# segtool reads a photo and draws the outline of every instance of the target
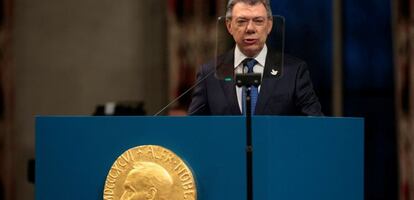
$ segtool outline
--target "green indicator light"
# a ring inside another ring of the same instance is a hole
[[[227,81],[231,81],[233,79],[230,77],[225,77],[224,80]]]

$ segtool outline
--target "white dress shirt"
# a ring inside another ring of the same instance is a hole
[[[257,62],[257,63],[253,68],[253,72],[256,73],[260,73],[263,78],[263,74],[266,58],[267,52],[268,50],[266,44],[265,44],[263,48],[259,54],[255,57],[253,57]],[[234,56],[234,62],[235,72],[236,74],[241,73],[243,73],[243,69],[242,62],[248,57],[241,52],[237,45],[236,46]],[[236,85],[236,92],[240,111],[242,111],[242,92],[243,88],[241,87],[237,87]],[[244,72],[247,73],[248,69],[245,66]],[[258,92],[260,92],[260,87],[259,85]]]

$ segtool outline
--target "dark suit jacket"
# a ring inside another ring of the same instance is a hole
[[[285,55],[283,60],[283,65],[277,64],[278,55],[273,53],[269,48],[263,75],[262,82],[256,106],[255,115],[309,115],[318,116],[322,115],[320,103],[314,91],[307,66],[305,62],[294,57]],[[194,89],[191,103],[188,111],[189,115],[241,115],[237,99],[234,78],[234,49],[226,54],[218,58],[216,62],[213,62],[202,65],[200,70],[197,74],[197,80],[205,79],[197,85]],[[273,69],[279,73],[275,76],[270,73]],[[224,77],[230,77],[230,80]],[[217,62],[217,68],[215,66]]]

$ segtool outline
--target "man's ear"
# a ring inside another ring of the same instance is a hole
[[[271,31],[273,26],[273,19],[270,19],[268,23],[269,23],[268,26],[267,34],[270,34]]]
[[[156,196],[157,192],[157,189],[155,187],[151,187],[147,192],[146,196],[145,196],[147,200],[154,200]]]
[[[232,32],[231,25],[232,27],[231,20],[232,19],[226,19],[226,24],[227,30],[229,34],[233,35]]]

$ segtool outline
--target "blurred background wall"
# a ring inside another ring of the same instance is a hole
[[[150,113],[154,112],[166,103],[168,86],[167,81],[168,74],[166,1],[159,1],[155,4],[153,0],[125,0],[121,1],[103,0],[70,0],[64,1],[42,0],[38,1],[24,0],[12,0],[13,8],[11,35],[12,39],[12,67],[13,101],[9,106],[13,106],[13,128],[9,135],[9,169],[5,172],[7,189],[7,199],[33,199],[34,191],[34,185],[28,182],[28,160],[34,158],[35,150],[34,133],[35,115],[90,115],[94,112],[96,105],[114,101],[144,101],[146,110]]]
[[[0,10],[0,79],[0,199],[34,199],[34,186],[30,181],[31,172],[27,162],[35,157],[34,125],[35,115],[90,115],[96,112],[97,106],[109,102],[143,102],[146,113],[152,115],[192,85],[199,65],[214,56],[216,19],[225,12],[226,0],[125,0],[121,1],[99,0],[63,0],[59,1],[45,0],[2,0]],[[271,0],[273,13],[286,17],[286,52],[301,58],[308,62],[316,91],[321,100],[324,113],[329,116],[365,117],[365,199],[370,200],[414,200],[414,59],[412,51],[414,31],[412,12],[414,8],[414,0],[372,0],[362,1],[320,0],[316,1],[294,0]],[[163,114],[184,115],[191,97],[187,94]]]

